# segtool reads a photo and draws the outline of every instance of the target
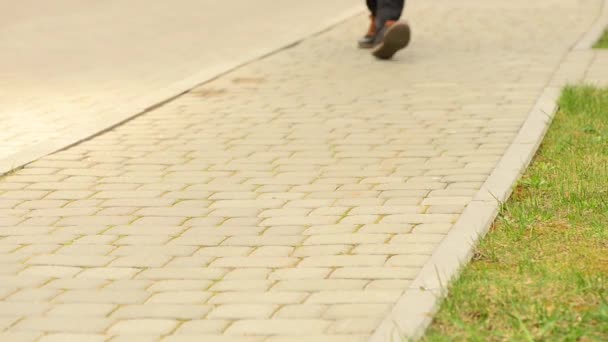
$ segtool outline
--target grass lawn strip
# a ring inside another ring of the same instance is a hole
[[[430,341],[608,341],[608,90],[589,87],[569,87],[564,90],[559,104],[560,109],[533,163],[522,178],[509,201],[502,206],[499,217],[487,236],[478,246],[474,259],[450,289],[450,293],[423,340]]]

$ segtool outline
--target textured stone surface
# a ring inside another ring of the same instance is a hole
[[[352,46],[365,24],[365,16],[357,17],[301,44],[231,72],[98,137],[42,159],[0,180],[0,338],[55,340],[63,336],[80,336],[93,340],[105,335],[115,340],[220,341],[365,341],[414,279],[513,141],[531,108],[571,44],[587,29],[600,5],[599,0],[485,1],[412,3],[406,11],[415,31],[413,45],[391,62],[380,63]]]

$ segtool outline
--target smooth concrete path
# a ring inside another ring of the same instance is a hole
[[[316,32],[334,21],[363,6],[350,0],[309,0],[305,1],[241,0],[220,1],[198,0],[153,1],[147,0],[47,0],[0,1],[0,174],[94,134],[224,71]]]

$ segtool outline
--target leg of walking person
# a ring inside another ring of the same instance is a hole
[[[364,36],[358,40],[358,44],[360,48],[371,48],[373,47],[377,30],[376,27],[376,18],[377,4],[377,0],[366,0],[366,4],[370,12],[370,24],[368,30]]]
[[[377,0],[376,17],[376,26],[377,30],[372,54],[379,59],[390,59],[398,51],[406,47],[409,43],[411,35],[410,26],[406,23],[400,20],[406,0]]]

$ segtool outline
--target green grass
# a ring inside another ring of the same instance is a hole
[[[603,49],[608,48],[608,30],[603,33],[603,34],[594,46],[594,48]]]
[[[536,158],[505,205],[490,232],[478,247],[473,261],[453,285],[435,320],[427,332],[424,341],[608,341],[608,89],[597,89],[589,87],[570,87],[565,89],[560,101],[560,109]]]

